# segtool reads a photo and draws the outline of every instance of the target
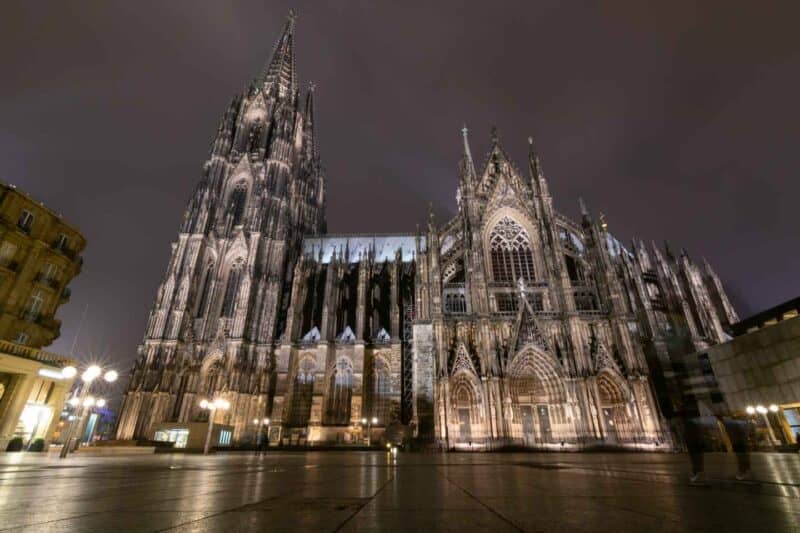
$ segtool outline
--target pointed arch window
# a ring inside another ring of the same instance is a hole
[[[352,394],[353,376],[352,365],[347,359],[340,359],[337,363],[334,373],[331,377],[328,406],[328,420],[330,424],[339,425],[348,425],[350,417],[350,406]]]
[[[231,213],[233,226],[241,224],[243,219],[246,205],[247,195],[247,184],[242,180],[233,190],[230,195],[229,204],[229,212]]]
[[[309,360],[304,360],[295,377],[292,394],[292,403],[289,415],[289,427],[302,427],[308,424],[312,404],[314,384],[314,372],[315,370],[313,362]]]
[[[390,409],[390,402],[391,386],[389,365],[382,358],[376,358],[372,378],[372,417],[377,418],[379,425],[385,425],[389,423]]]
[[[503,217],[494,227],[490,235],[490,242],[492,277],[495,282],[507,283],[516,281],[521,278],[526,281],[535,281],[535,273],[530,238],[527,232],[516,222],[508,217]]]
[[[196,313],[196,317],[202,317],[205,312],[208,302],[210,296],[211,286],[213,279],[214,263],[209,263],[205,271],[202,283],[201,290]]]
[[[243,268],[242,262],[240,261],[232,265],[228,277],[223,303],[222,315],[227,318],[231,318],[235,310],[242,278]]]

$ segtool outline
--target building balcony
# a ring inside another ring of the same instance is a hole
[[[76,252],[64,246],[58,241],[53,241],[51,244],[51,249],[67,257],[71,261],[75,261],[77,256]]]
[[[77,366],[77,361],[57,354],[33,348],[7,341],[0,340],[0,353],[7,354],[61,368],[68,366]]]
[[[60,283],[57,279],[50,277],[45,276],[44,274],[40,272],[34,277],[33,281],[40,284],[48,287],[55,290],[59,290]]]

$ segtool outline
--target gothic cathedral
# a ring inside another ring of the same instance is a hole
[[[216,422],[230,427],[234,444],[254,443],[261,429],[252,422],[268,418],[270,446],[360,445],[368,432],[372,441],[409,439],[421,445],[480,450],[504,446],[580,449],[596,445],[654,449],[672,446],[666,419],[671,413],[670,391],[663,376],[671,370],[671,358],[726,340],[723,327],[738,320],[718,278],[707,263],[697,267],[685,252],[676,255],[636,242],[626,247],[612,236],[602,215],[596,221],[581,202],[580,222],[556,212],[539,160],[530,138],[527,174],[511,163],[494,131],[490,150],[480,170],[474,165],[465,127],[457,191],[458,215],[442,224],[431,216],[424,230],[404,235],[327,235],[325,218],[326,190],[315,133],[313,85],[301,99],[294,63],[294,17],[291,13],[266,68],[243,93],[234,97],[222,118],[200,181],[188,206],[148,320],[146,332],[123,401],[117,429],[118,439],[152,439],[159,424],[207,421],[200,399],[225,398],[231,408],[212,412]]]

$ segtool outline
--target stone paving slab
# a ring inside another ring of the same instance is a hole
[[[74,456],[64,460],[41,454],[0,454],[0,531],[138,532],[163,531],[193,532],[296,531],[515,531],[547,532],[698,531],[800,531],[800,455],[753,454],[754,483],[734,482],[735,459],[720,453],[706,456],[711,488],[690,487],[687,483],[688,459],[682,454],[402,454],[394,456],[381,452],[270,453],[263,457],[232,453],[209,456],[177,454],[121,457]]]

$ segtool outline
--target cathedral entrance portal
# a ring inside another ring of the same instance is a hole
[[[523,405],[520,409],[522,422],[523,440],[524,445],[528,446],[533,444],[535,438],[534,427],[533,410],[531,405]]]
[[[607,442],[611,444],[632,440],[637,430],[631,416],[629,403],[626,399],[631,396],[623,382],[615,375],[605,371],[598,375],[597,382],[601,412],[605,429],[605,437]]]
[[[469,408],[458,408],[459,426],[459,436],[460,440],[467,442],[471,442],[471,433],[470,410]]]
[[[551,409],[560,407],[566,400],[566,395],[557,364],[548,354],[534,347],[529,346],[516,355],[509,368],[509,381],[514,419],[513,437],[522,440],[523,445],[528,446],[552,442],[554,431],[551,418]],[[563,426],[556,426],[555,432],[564,431]],[[560,421],[556,413],[556,424]]]
[[[548,405],[537,405],[537,413],[539,421],[541,432],[541,440],[544,442],[550,442],[552,435],[549,413]]]

